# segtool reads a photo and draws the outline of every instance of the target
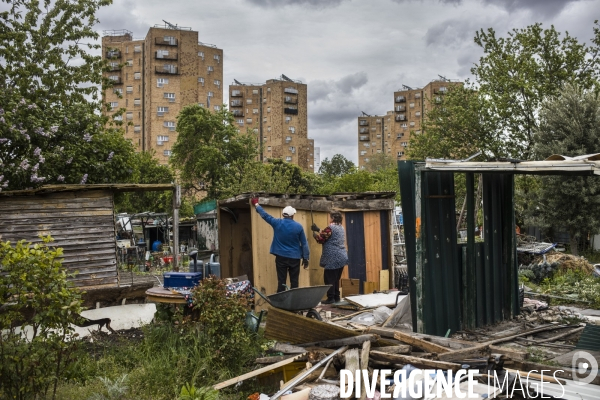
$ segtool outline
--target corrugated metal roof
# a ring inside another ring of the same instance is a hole
[[[174,190],[176,186],[175,184],[86,184],[84,185],[72,184],[66,185],[45,185],[35,189],[8,191],[0,191],[0,196],[28,196],[51,193],[62,192],[75,192],[95,190],[107,190],[113,192],[126,192],[149,191],[161,191]]]

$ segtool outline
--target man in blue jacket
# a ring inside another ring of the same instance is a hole
[[[272,226],[274,233],[273,240],[269,252],[275,256],[278,284],[277,292],[284,291],[288,272],[289,272],[291,288],[297,288],[299,285],[300,264],[301,258],[304,269],[308,269],[309,255],[309,250],[307,240],[302,225],[294,221],[293,217],[296,211],[293,207],[288,206],[283,209],[283,219],[275,218],[264,211],[258,203],[258,198],[252,198],[251,202],[255,206],[256,210],[266,222]]]

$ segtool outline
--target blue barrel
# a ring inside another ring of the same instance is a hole
[[[152,247],[152,251],[155,252],[160,251],[161,249],[162,242],[158,240],[157,240],[153,242]]]

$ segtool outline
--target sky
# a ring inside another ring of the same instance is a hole
[[[224,50],[224,94],[227,101],[228,87],[234,80],[258,83],[285,75],[308,84],[308,135],[321,150],[321,160],[340,153],[357,164],[358,159],[357,118],[363,111],[371,115],[382,115],[393,108],[393,92],[404,86],[421,87],[440,76],[450,79],[463,81],[472,77],[470,70],[483,53],[473,40],[477,30],[493,28],[499,36],[506,36],[509,31],[540,22],[545,27],[552,25],[560,32],[567,31],[581,42],[588,42],[593,35],[594,19],[600,17],[600,1],[596,0],[218,0],[168,0],[114,0],[113,4],[100,10],[97,30],[126,29],[132,31],[135,38],[143,38],[152,25],[163,24],[162,20],[198,31],[201,42],[214,44]]]

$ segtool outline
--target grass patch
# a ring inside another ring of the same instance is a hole
[[[541,293],[569,298],[574,300],[585,301],[589,302],[591,308],[600,309],[600,279],[581,271],[576,271],[568,270],[563,272],[558,272],[551,278],[544,279],[539,286]],[[554,303],[559,304],[568,303],[568,300],[552,299]]]

